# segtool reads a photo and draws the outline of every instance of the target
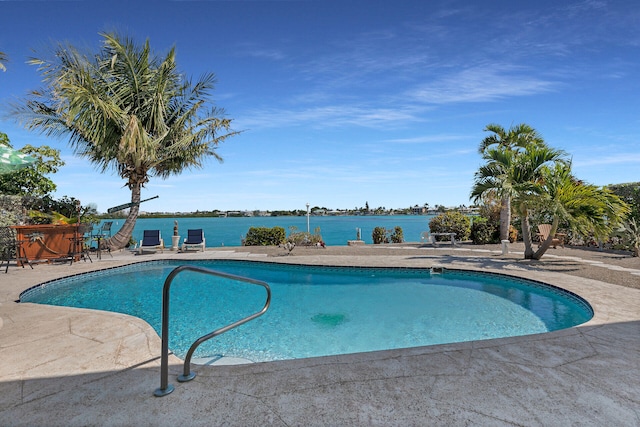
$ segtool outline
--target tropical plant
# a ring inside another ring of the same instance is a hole
[[[535,129],[523,123],[512,127],[507,130],[497,124],[490,124],[486,126],[484,130],[493,134],[484,138],[481,142],[478,150],[485,160],[489,162],[493,161],[491,152],[494,151],[511,153],[512,152],[517,153],[532,145],[544,145],[544,141]],[[500,239],[504,240],[509,238],[509,228],[511,221],[511,198],[513,195],[511,191],[511,187],[508,182],[504,182],[502,186],[498,186],[494,189],[495,193],[501,200],[500,223]],[[500,178],[499,174],[496,178]]]
[[[550,167],[542,167],[539,183],[534,184],[535,190],[528,194],[522,194],[513,202],[518,204],[522,221],[523,239],[525,246],[525,258],[540,259],[552,244],[553,239],[560,223],[564,222],[576,233],[584,235],[592,235],[600,239],[606,239],[613,231],[617,229],[630,211],[629,206],[617,196],[610,191],[579,180],[572,175],[570,164],[556,163]],[[529,222],[529,212],[536,209],[543,211],[552,218],[551,227],[548,237],[535,252],[533,250]]]
[[[610,185],[607,186],[608,189],[618,196],[631,207],[630,217],[635,218],[636,222],[640,222],[640,182],[632,182],[634,183],[629,183]]]
[[[636,257],[640,256],[640,226],[636,222],[635,218],[630,217],[627,221],[623,222],[617,230],[622,233],[622,237],[625,242],[632,252],[633,256]]]
[[[37,65],[46,87],[35,92],[21,104],[14,105],[14,113],[31,130],[37,130],[47,135],[69,137],[69,142],[76,154],[87,159],[102,171],[115,170],[131,191],[131,208],[122,228],[104,244],[113,249],[123,248],[128,243],[138,215],[142,189],[151,177],[167,178],[192,167],[202,167],[204,159],[210,156],[222,160],[214,150],[220,142],[238,133],[230,130],[231,120],[223,118],[223,110],[210,106],[209,97],[215,82],[214,74],[207,74],[194,82],[177,70],[174,47],[162,58],[152,52],[148,40],[142,45],[135,44],[131,39],[114,34],[101,34],[105,42],[97,53],[83,53],[70,44],[62,43],[54,47],[52,59],[34,58],[29,63]]]
[[[503,202],[508,195],[509,207],[514,199],[518,199],[521,206],[524,210],[524,214],[528,215],[525,202],[538,196],[540,191],[539,185],[542,179],[542,171],[550,164],[557,162],[564,163],[564,157],[565,153],[561,150],[552,149],[544,144],[531,144],[521,151],[488,148],[482,156],[488,161],[478,169],[474,177],[475,181],[471,193],[472,198],[477,202],[486,197],[500,197]],[[522,229],[523,239],[530,238],[530,229]],[[509,239],[509,229],[507,228],[506,238],[502,238],[502,230],[500,236],[501,241]],[[501,227],[503,217],[501,212]],[[521,223],[523,219],[521,215]]]
[[[99,221],[95,204],[81,205],[80,201],[72,197],[64,196],[59,199],[54,199],[49,195],[41,197],[21,196],[21,202],[22,208],[29,217],[24,221],[33,224],[41,224],[62,223],[71,224],[75,223],[79,220],[85,224],[97,224]]]

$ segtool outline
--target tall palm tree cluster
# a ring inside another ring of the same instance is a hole
[[[481,141],[479,151],[485,162],[475,174],[471,197],[476,203],[497,198],[501,201],[500,222],[500,239],[507,239],[513,210],[520,221],[525,249],[524,258],[529,259],[540,259],[551,245],[560,224],[564,224],[579,234],[590,235],[603,239],[619,226],[629,212],[629,207],[622,200],[607,189],[588,184],[576,178],[571,172],[571,163],[565,152],[548,146],[537,132],[525,123],[513,126],[507,130],[496,124],[490,124],[484,130],[493,133]],[[548,237],[537,250],[533,250],[530,219],[534,213],[543,214],[551,218],[551,230]]]
[[[210,156],[222,161],[214,150],[220,142],[237,133],[230,129],[231,121],[223,117],[224,111],[214,107],[209,99],[216,77],[210,73],[193,82],[177,70],[174,47],[163,57],[153,55],[148,41],[139,46],[131,40],[114,34],[101,34],[104,43],[97,53],[83,53],[70,44],[54,45],[52,59],[34,58],[29,63],[38,66],[46,88],[33,92],[24,102],[13,106],[14,113],[29,128],[53,136],[67,136],[76,154],[87,159],[102,171],[115,170],[131,191],[130,211],[122,228],[104,244],[113,249],[119,249],[128,244],[138,215],[142,189],[152,176],[164,178],[181,173],[185,168],[202,167],[204,159]]]

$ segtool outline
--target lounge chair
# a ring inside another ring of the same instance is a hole
[[[202,229],[189,229],[187,233],[187,238],[185,238],[181,248],[182,251],[185,251],[193,247],[198,248],[204,252],[205,250],[205,240],[204,233]]]
[[[160,249],[163,253],[164,245],[163,240],[160,234],[160,230],[143,230],[143,238],[140,242],[138,253],[142,254],[144,249]]]
[[[544,241],[548,239],[551,229],[551,224],[538,224],[538,231],[537,235],[538,239],[538,247],[540,247]],[[559,245],[564,248],[564,234],[560,233],[556,233],[551,243],[554,249]]]

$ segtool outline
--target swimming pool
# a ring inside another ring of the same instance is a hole
[[[20,301],[121,312],[142,318],[160,333],[162,287],[166,277],[177,265],[192,264],[268,282],[273,292],[270,310],[261,317],[202,344],[195,353],[194,358],[223,356],[246,359],[254,362],[301,358],[420,346],[541,333],[576,326],[589,320],[594,314],[588,303],[578,296],[548,285],[494,274],[448,270],[436,275],[428,269],[305,266],[243,261],[151,261],[52,281],[26,291],[20,296]],[[184,357],[191,343],[199,337],[259,310],[264,303],[265,291],[246,284],[215,277],[186,272],[177,276],[171,288],[171,303],[169,348],[180,357]]]

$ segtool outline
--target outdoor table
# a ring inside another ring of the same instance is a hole
[[[439,245],[438,244],[437,240],[436,242],[436,237],[441,236],[446,236],[450,237],[450,239],[452,246],[456,246],[455,238],[456,234],[456,233],[449,232],[447,233],[430,233],[430,237],[431,243],[435,246]]]

